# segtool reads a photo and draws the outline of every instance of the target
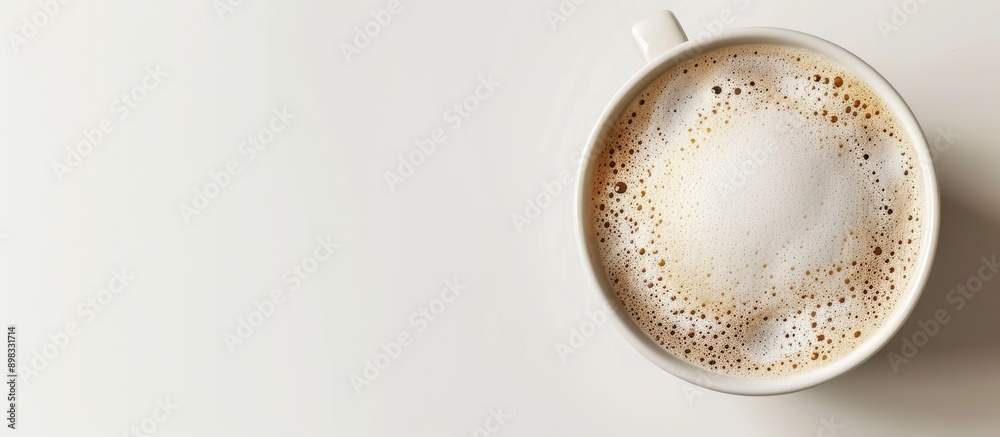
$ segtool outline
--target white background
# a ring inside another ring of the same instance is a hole
[[[586,1],[552,27],[546,13],[560,8],[557,0],[484,2],[402,0],[403,10],[350,62],[341,49],[386,1],[246,0],[220,18],[211,1],[119,1],[68,2],[25,44],[0,48],[0,324],[18,324],[20,368],[38,371],[19,386],[18,434],[29,436],[120,436],[149,419],[159,399],[178,406],[154,431],[164,436],[472,435],[498,407],[509,417],[493,435],[1000,435],[999,279],[988,283],[961,311],[945,300],[948,292],[975,275],[983,257],[1000,252],[1000,153],[995,104],[1000,100],[1000,2],[927,0],[894,31],[881,33],[878,20],[891,23],[895,1]],[[752,399],[694,389],[646,361],[606,324],[563,360],[557,350],[600,304],[585,282],[574,239],[572,197],[564,192],[531,223],[517,230],[510,219],[564,171],[576,178],[575,156],[607,101],[644,62],[630,35],[630,24],[659,9],[673,9],[691,37],[716,27],[775,26],[813,33],[851,50],[879,70],[908,101],[931,142],[950,148],[936,159],[944,205],[938,259],[921,303],[898,337],[865,365],[827,384],[792,395]],[[896,373],[886,356],[940,308],[952,319]],[[275,287],[287,291],[287,300],[231,352],[224,339]],[[178,209],[233,159],[243,168],[201,213],[186,221]],[[410,333],[413,342],[358,395],[350,380],[402,331]],[[405,181],[390,188],[384,176],[438,127],[448,137]],[[107,116],[116,128],[70,173],[58,179],[52,167]],[[237,150],[242,140],[267,126],[276,107],[297,116],[251,163]],[[326,235],[340,246],[296,291],[281,280],[286,270],[303,261]],[[169,75],[122,121],[111,105],[156,66]],[[421,332],[410,318],[455,278],[466,290]],[[502,83],[458,128],[444,118],[448,109],[475,92],[479,77]],[[78,308],[97,296],[120,267],[135,279],[90,321]],[[23,20],[41,10],[34,0],[9,0],[1,11],[0,31],[21,34]],[[69,322],[80,329],[43,367],[30,364]]]

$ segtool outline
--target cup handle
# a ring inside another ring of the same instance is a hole
[[[659,12],[636,23],[632,28],[633,35],[648,63],[663,53],[689,40],[678,21],[672,12],[665,10]]]

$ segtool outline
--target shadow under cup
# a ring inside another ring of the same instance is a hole
[[[645,357],[661,368],[690,383],[721,392],[746,395],[769,395],[795,392],[823,383],[858,366],[871,357],[893,337],[914,308],[927,280],[937,242],[939,222],[939,196],[931,158],[923,132],[909,108],[891,85],[869,65],[845,49],[820,38],[791,30],[771,28],[743,28],[724,32],[717,38],[704,42],[689,41],[673,48],[653,59],[627,82],[611,101],[601,116],[586,145],[577,183],[577,238],[587,270],[595,288],[614,311],[611,319],[619,333]],[[652,82],[678,64],[716,49],[745,44],[770,44],[810,50],[851,71],[868,84],[894,112],[900,124],[908,133],[918,157],[924,180],[924,216],[922,245],[908,289],[903,291],[891,315],[866,341],[837,360],[805,373],[785,377],[753,378],[723,374],[698,366],[673,355],[646,335],[631,319],[607,278],[596,240],[591,200],[598,156],[605,150],[605,140],[624,109]]]

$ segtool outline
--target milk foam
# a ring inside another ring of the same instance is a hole
[[[864,342],[892,313],[916,265],[922,237],[923,178],[913,146],[899,120],[872,89],[851,72],[809,50],[767,45],[742,45],[709,52],[676,66],[641,92],[616,121],[599,155],[592,197],[594,227],[606,273],[631,317],[651,339],[682,359],[722,373],[752,377],[778,377],[804,372],[834,361]]]

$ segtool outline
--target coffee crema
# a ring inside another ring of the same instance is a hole
[[[632,319],[650,338],[677,357],[716,372],[754,378],[783,377],[806,372],[835,361],[865,342],[893,313],[915,272],[923,239],[924,182],[916,151],[903,125],[879,95],[852,72],[810,50],[767,44],[734,46],[706,52],[665,72],[628,104],[599,147],[590,205],[594,234],[607,279]]]

